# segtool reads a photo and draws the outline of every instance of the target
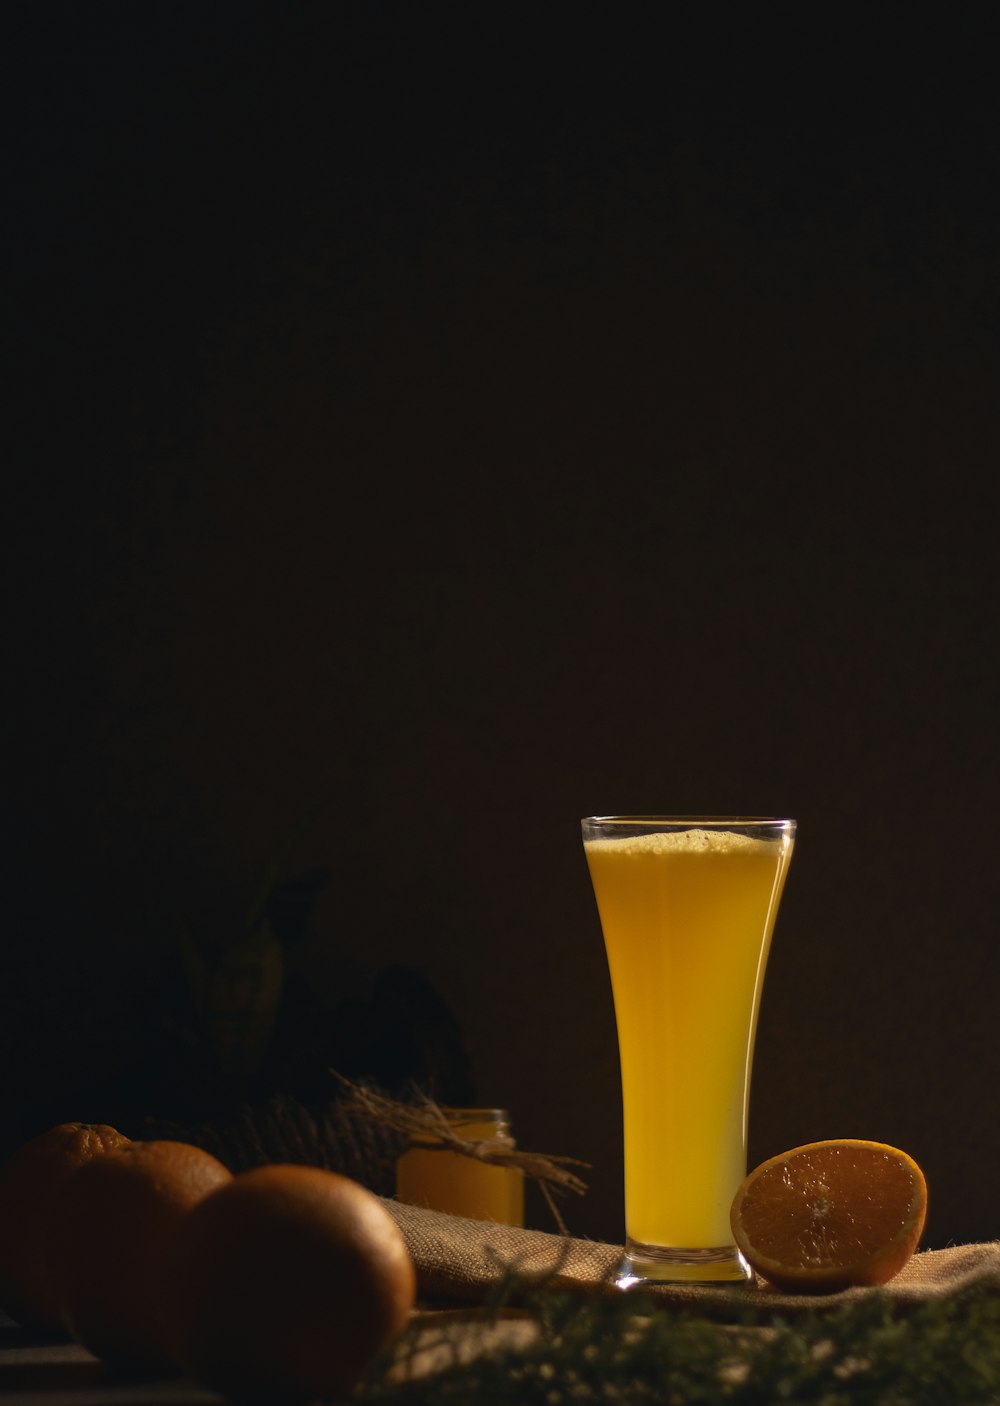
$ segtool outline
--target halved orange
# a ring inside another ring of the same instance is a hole
[[[754,1271],[778,1288],[793,1292],[828,1294],[854,1285],[882,1285],[898,1273],[915,1251],[924,1228],[927,1206],[927,1185],[920,1167],[908,1154],[886,1144],[863,1140],[845,1139],[808,1143],[765,1161],[747,1176],[736,1193],[730,1213],[734,1240]]]

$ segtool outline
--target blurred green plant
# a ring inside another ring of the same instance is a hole
[[[407,1362],[427,1346],[412,1332],[373,1371],[357,1395],[368,1406],[503,1406],[668,1406],[773,1406],[983,1406],[1000,1402],[1000,1283],[991,1280],[915,1307],[894,1302],[890,1292],[880,1290],[836,1311],[806,1310],[788,1318],[749,1308],[731,1322],[716,1322],[691,1312],[668,1311],[639,1294],[565,1294],[540,1289],[520,1300],[537,1321],[539,1331],[533,1341],[468,1359],[462,1348],[462,1324],[442,1324],[436,1352],[445,1365],[431,1375],[407,1374]],[[498,1316],[517,1278],[505,1284],[480,1316],[485,1322]]]

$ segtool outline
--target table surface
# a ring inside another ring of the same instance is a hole
[[[115,1406],[119,1403],[134,1403],[138,1406],[216,1406],[224,1399],[189,1379],[178,1377],[125,1375],[113,1372],[91,1354],[74,1342],[39,1337],[26,1333],[8,1317],[0,1313],[0,1399],[8,1406],[23,1402],[35,1406]]]

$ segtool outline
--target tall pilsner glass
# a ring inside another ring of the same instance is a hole
[[[732,1242],[728,1210],[746,1170],[748,1095],[759,1004],[771,936],[794,844],[795,822],[789,819],[621,817],[591,817],[582,822],[584,844],[601,921],[615,1004],[623,1095],[626,1233],[625,1257],[616,1282],[623,1288],[644,1282],[744,1280],[751,1272]]]

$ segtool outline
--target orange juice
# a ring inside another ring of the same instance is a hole
[[[601,920],[614,996],[623,1089],[626,1233],[634,1254],[656,1247],[721,1251],[733,1243],[728,1216],[732,1199],[746,1172],[747,1109],[752,1056],[765,963],[792,847],[790,832],[761,838],[756,831],[721,828],[723,822],[691,822],[688,827],[585,839],[585,849]],[[742,1277],[743,1269],[726,1271],[721,1253],[718,1272],[694,1277]]]

